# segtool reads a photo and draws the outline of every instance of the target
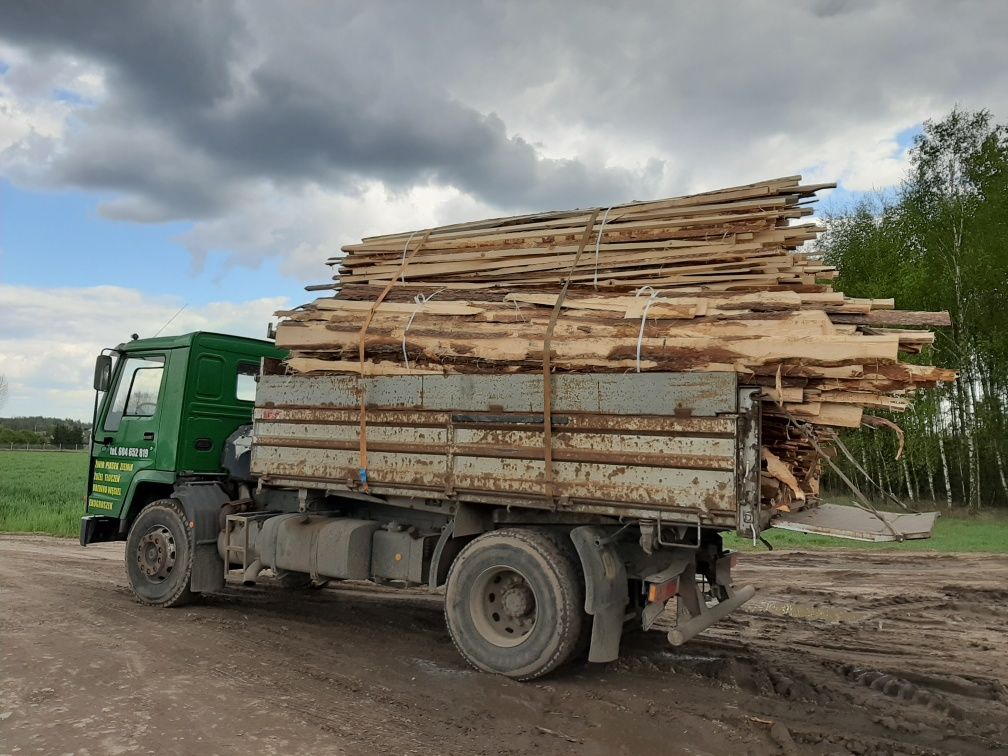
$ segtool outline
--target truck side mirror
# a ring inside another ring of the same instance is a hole
[[[101,392],[107,391],[111,383],[112,371],[112,359],[110,355],[101,354],[97,357],[95,365],[94,376],[94,390]]]

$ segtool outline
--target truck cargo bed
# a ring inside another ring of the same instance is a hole
[[[360,404],[362,389],[366,400],[367,478],[369,494],[455,500],[617,516],[659,518],[663,521],[736,529],[742,509],[757,513],[759,482],[759,403],[755,388],[738,387],[735,373],[637,373],[631,374],[558,374],[552,377],[552,477],[548,473],[544,447],[543,378],[539,374],[403,376],[358,379],[353,376],[266,375],[259,382],[254,420],[252,471],[271,485],[332,491],[361,491]]]

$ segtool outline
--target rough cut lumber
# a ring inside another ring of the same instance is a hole
[[[292,357],[287,362],[288,367],[298,373],[310,374],[325,373],[347,373],[368,376],[413,375],[432,375],[443,374],[444,371],[430,369],[408,368],[399,363],[387,362],[365,362],[342,360],[330,360],[302,357]]]
[[[767,466],[767,474],[785,484],[794,492],[796,499],[804,501],[806,497],[792,471],[790,467],[781,460],[778,456],[765,447],[761,451],[761,456]]]
[[[873,311],[863,314],[851,314],[843,313],[830,316],[835,323],[851,324],[855,325],[941,327],[947,327],[951,325],[951,319],[948,312],[887,311]]]
[[[901,362],[899,355],[924,351],[935,338],[927,328],[949,326],[949,313],[899,311],[893,299],[848,297],[832,288],[838,274],[805,246],[822,231],[815,223],[804,222],[816,192],[833,184],[802,185],[798,175],[692,195],[616,206],[503,217],[364,238],[329,259],[334,281],[307,289],[335,292],[281,315],[276,344],[291,351],[288,370],[313,374],[412,375],[455,373],[571,371],[735,371],[743,382],[762,387],[763,506],[776,509],[794,508],[819,494],[820,448],[830,455],[831,428],[852,428],[874,420],[864,410],[904,411],[916,392],[955,379],[953,370]],[[813,427],[815,443],[794,428],[795,422]]]

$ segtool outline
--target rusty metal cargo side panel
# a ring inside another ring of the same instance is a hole
[[[360,487],[359,401],[363,391],[367,407],[368,481],[371,493],[473,501],[627,516],[660,516],[666,521],[736,527],[739,495],[739,396],[734,373],[692,374],[563,374],[553,377],[552,424],[553,483],[548,482],[544,450],[542,377],[538,375],[497,375],[407,376],[361,379],[351,376],[262,376],[255,413],[252,471],[271,485],[347,490]]]

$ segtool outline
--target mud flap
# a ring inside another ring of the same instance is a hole
[[[855,540],[880,542],[909,540],[930,538],[939,512],[915,513],[901,513],[879,512],[879,516],[860,508],[840,505],[821,504],[794,512],[780,513],[771,518],[770,526],[775,528]]]
[[[186,514],[188,527],[194,529],[195,546],[190,584],[190,589],[197,593],[221,591],[225,585],[225,574],[224,563],[218,552],[217,541],[220,528],[220,509],[230,498],[220,486],[213,482],[182,483],[176,487],[172,496],[181,503]]]
[[[573,529],[570,534],[579,556],[585,576],[585,611],[593,616],[592,631],[588,660],[599,663],[613,661],[619,657],[619,648],[628,598],[628,586],[625,566],[613,546],[604,542],[606,534],[602,529],[590,526],[582,526]]]
[[[80,546],[86,546],[92,543],[108,542],[119,540],[119,519],[113,517],[89,515],[82,517],[80,527]]]

